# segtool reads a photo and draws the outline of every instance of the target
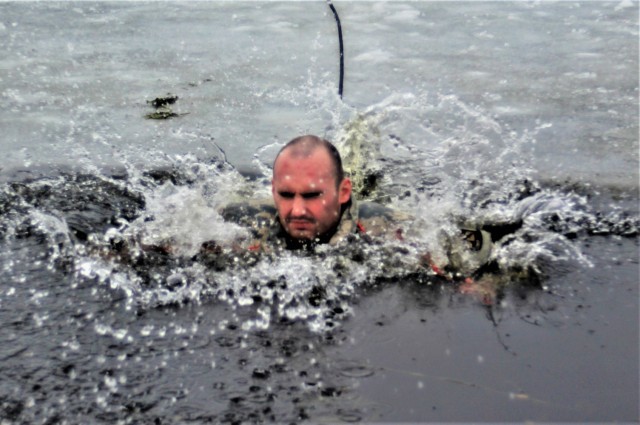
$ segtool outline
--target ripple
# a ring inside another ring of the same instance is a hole
[[[372,367],[354,362],[351,362],[338,367],[340,375],[353,378],[362,378],[369,377],[374,375],[375,371]]]

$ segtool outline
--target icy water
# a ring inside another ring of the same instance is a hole
[[[344,30],[346,71],[344,97],[338,98],[338,42],[334,18],[325,2],[0,2],[0,125],[0,418],[3,423],[155,423],[540,421],[636,422],[639,416],[638,206],[638,2],[335,2]],[[204,261],[196,255],[203,241],[216,240],[222,247],[246,236],[246,229],[224,221],[218,210],[234,200],[269,197],[270,162],[281,145],[303,132],[325,136],[339,145],[355,176],[377,175],[378,188],[367,196],[411,215],[404,241],[322,248],[312,254],[285,252],[224,262]],[[441,233],[453,234],[460,222],[475,223],[493,232],[495,245],[487,275],[495,282],[483,297],[463,292],[460,284],[415,271],[418,257],[425,251],[442,258]],[[156,109],[148,102],[169,92],[178,97],[167,120],[144,119]],[[134,260],[117,260],[125,246]],[[169,244],[172,252],[141,248]]]

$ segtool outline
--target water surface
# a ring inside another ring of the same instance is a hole
[[[325,2],[0,2],[0,93],[3,99],[0,180],[0,418],[7,423],[61,422],[76,423],[300,422],[565,421],[632,422],[638,419],[638,2],[336,2],[345,35],[346,73],[344,99],[337,97],[338,61],[335,21]],[[281,144],[304,132],[333,139],[345,152],[354,148],[368,170],[383,176],[372,197],[413,216],[406,246],[343,247],[309,256],[290,253],[258,259],[251,267],[211,267],[192,257],[202,242],[213,239],[230,244],[245,231],[223,221],[217,209],[234,199],[269,197],[270,163]],[[501,282],[493,302],[459,293],[458,285],[409,272],[424,250],[442,254],[439,232],[454,232],[461,220],[510,231],[496,241],[492,273]],[[177,251],[133,264],[121,264],[102,253],[120,241],[171,242]],[[147,120],[148,101],[168,93],[179,96],[172,110],[183,115],[164,121]]]

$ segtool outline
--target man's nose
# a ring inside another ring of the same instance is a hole
[[[297,216],[301,216],[305,214],[306,207],[305,202],[305,201],[301,196],[297,196],[293,198],[292,211],[292,215]]]

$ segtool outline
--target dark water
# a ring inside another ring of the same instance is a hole
[[[77,284],[59,271],[35,272],[8,296],[4,290],[2,313],[2,414],[5,419],[27,422],[49,420],[75,423],[124,421],[130,423],[224,421],[411,421],[519,421],[525,419],[540,421],[633,421],[637,415],[638,333],[637,242],[625,239],[612,244],[602,237],[589,241],[588,252],[619,258],[619,267],[604,267],[598,260],[593,271],[573,272],[549,282],[552,286],[572,288],[558,293],[515,291],[507,296],[500,307],[486,308],[445,290],[435,292],[412,282],[397,282],[360,295],[354,305],[354,316],[338,331],[322,335],[311,333],[301,323],[275,323],[266,331],[242,332],[238,325],[252,313],[215,301],[135,312],[105,288]],[[46,260],[36,243],[25,242],[12,245],[14,255],[28,249],[33,262]]]

